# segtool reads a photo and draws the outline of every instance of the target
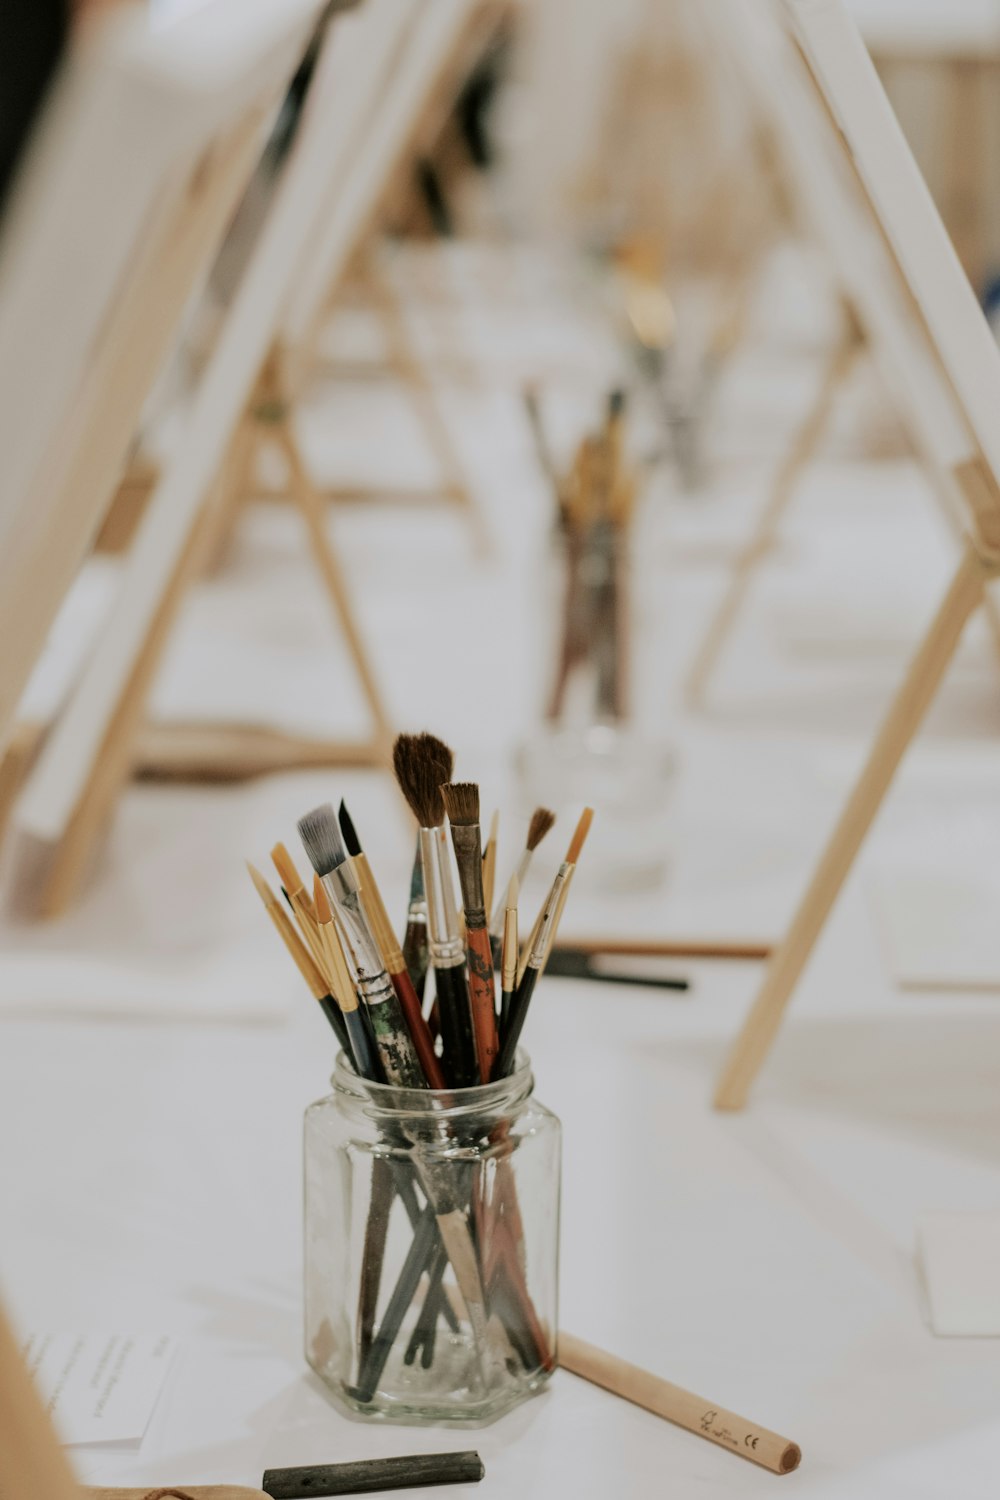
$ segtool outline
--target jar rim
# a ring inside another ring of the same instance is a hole
[[[432,1114],[437,1118],[451,1118],[468,1113],[487,1113],[500,1110],[515,1100],[526,1097],[532,1092],[534,1082],[530,1057],[524,1050],[518,1048],[513,1071],[504,1077],[485,1084],[439,1090],[400,1087],[363,1079],[356,1073],[349,1057],[343,1050],[338,1052],[331,1084],[335,1091],[348,1094],[360,1103],[372,1105],[381,1113],[396,1115]]]

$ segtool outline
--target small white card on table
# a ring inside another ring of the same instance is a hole
[[[918,1225],[918,1249],[928,1296],[931,1322],[934,1332],[940,1336],[1000,1336],[1000,1210],[959,1213],[937,1213],[924,1216]]]
[[[35,1333],[26,1338],[23,1353],[65,1446],[111,1442],[138,1442],[142,1439],[176,1351],[175,1340],[162,1335],[87,1332],[83,1333]]]

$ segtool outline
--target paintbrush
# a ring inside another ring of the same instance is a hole
[[[298,819],[297,828],[312,866],[330,901],[366,1008],[386,1081],[401,1088],[424,1088],[428,1085],[394,989],[383,964],[360,897],[358,881],[346,853],[332,806],[326,803]]]
[[[601,961],[600,956],[593,955],[573,946],[557,946],[551,947],[545,971],[552,976],[563,977],[631,986],[665,989],[673,991],[686,992],[690,990],[690,981],[686,978],[671,976],[658,977],[651,974],[631,973]]]
[[[450,749],[430,734],[398,736],[393,748],[393,762],[397,781],[418,823],[427,908],[430,953],[435,973],[445,1071],[453,1087],[471,1086],[480,1081],[465,964],[465,951],[446,846],[442,846],[444,811],[441,787],[451,779],[454,758]]]
[[[375,1315],[384,1259],[393,1191],[398,1192],[414,1231],[418,1229],[422,1215],[407,1166],[401,1162],[384,1162],[377,1157],[373,1167],[370,1208],[366,1225],[358,1308],[359,1358],[364,1361],[372,1345]],[[351,998],[342,1004],[350,1041],[350,1053],[357,1075],[372,1082],[384,1082],[386,1075],[379,1050],[362,1018],[358,997],[326,890],[320,879],[315,876],[314,899],[318,932],[328,959],[337,993]],[[453,1315],[449,1321],[454,1331],[458,1330]]]
[[[384,1077],[378,1054],[360,1011],[358,992],[350,973],[339,935],[334,924],[332,910],[323,885],[317,881],[315,891],[316,928],[335,991],[340,1004],[349,1041],[349,1053],[358,1077],[377,1082],[383,1081]]]
[[[537,807],[532,814],[529,824],[525,846],[521,853],[513,874],[519,888],[523,885],[531,863],[534,852],[553,826],[556,820],[554,813],[543,807]],[[494,957],[495,966],[500,961],[500,942],[504,930],[505,912],[504,897],[501,898],[494,911],[490,927],[491,938],[495,942]]]
[[[423,1003],[426,978],[430,959],[427,932],[427,910],[419,833],[416,842],[411,878],[406,927],[403,940],[402,949],[408,972],[419,999]]]
[[[483,883],[479,787],[473,783],[448,783],[440,788],[450,825],[465,912],[470,1001],[479,1075],[482,1082],[489,1082],[499,1045],[496,1023],[496,1002],[493,963],[487,923]]]
[[[319,1004],[328,1023],[335,1032],[344,1051],[350,1051],[347,1032],[340,1006],[331,993],[327,978],[266,880],[253,864],[247,861],[248,872],[269,916],[310,991]]]
[[[301,908],[315,921],[315,913],[311,897],[288,850],[282,842],[278,842],[272,847],[271,856],[287,897],[293,909]]]
[[[517,874],[511,876],[506,897],[501,962],[501,993],[500,1022],[501,1032],[506,1029],[515,988],[518,962],[518,913],[517,909],[519,890]]]
[[[398,999],[424,1074],[431,1089],[444,1089],[446,1084],[430,1032],[421,1010],[420,1001],[409,975],[404,957],[391,923],[375,878],[345,803],[341,801],[338,815],[342,833],[360,888],[364,909]]]
[[[564,861],[557,872],[529,940],[525,966],[521,974],[509,1009],[508,1018],[492,1077],[499,1078],[509,1075],[514,1062],[519,1038],[536,984],[543,970],[561,918],[576,865],[593,818],[593,810],[586,807],[579,820]]]
[[[499,813],[496,809],[491,817],[489,833],[482,856],[482,877],[484,910],[488,917],[492,906],[495,882],[499,819]]]
[[[332,902],[337,921],[335,936],[342,935],[350,951],[357,984],[372,1022],[378,1056],[388,1083],[401,1087],[428,1087],[394,990],[384,970],[361,903],[356,876],[347,859],[332,806],[326,804],[300,819],[297,826],[317,875],[315,901],[321,889]],[[487,1323],[484,1294],[468,1222],[453,1198],[449,1174],[434,1163],[416,1163],[465,1303],[481,1356],[487,1349]],[[369,1352],[371,1360],[383,1362],[388,1351],[381,1336],[387,1331],[385,1317]],[[390,1337],[389,1348],[398,1333],[398,1326]]]

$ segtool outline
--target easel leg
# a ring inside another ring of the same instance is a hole
[[[217,481],[201,512],[154,615],[126,685],[114,711],[76,807],[66,829],[55,850],[40,900],[40,914],[50,918],[60,915],[72,901],[85,876],[94,847],[109,818],[113,806],[132,770],[139,736],[157,671],[186,594],[218,547],[229,513]]]
[[[472,531],[477,553],[482,558],[491,552],[491,538],[480,508],[475,501],[463,472],[463,467],[439,408],[437,397],[422,362],[416,355],[400,302],[393,287],[371,253],[365,258],[364,279],[385,332],[391,365],[406,384],[444,482],[443,491],[447,498],[466,512]]]
[[[745,601],[756,566],[773,546],[780,524],[794,495],[799,479],[814,455],[828,424],[836,394],[852,368],[861,347],[855,326],[850,320],[830,356],[817,394],[775,478],[770,495],[751,538],[739,552],[725,593],[705,632],[684,686],[684,697],[690,706],[699,707],[703,701],[706,687]]]
[[[726,1064],[715,1095],[716,1108],[732,1110],[742,1108],[758,1072],[768,1054],[793,991],[903,757],[935,695],[955,651],[969,617],[981,601],[986,568],[975,553],[968,549],[880,730],[864,768],[830,838],[787,935],[772,958],[761,989]]]
[[[272,435],[283,453],[289,468],[291,497],[298,506],[307,524],[314,554],[347,644],[374,722],[376,743],[387,745],[391,739],[389,719],[357,625],[342,572],[332,549],[326,526],[325,506],[306,469],[294,437],[285,420],[275,425]]]

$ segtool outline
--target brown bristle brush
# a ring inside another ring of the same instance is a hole
[[[555,824],[556,815],[548,809],[540,806],[534,810],[529,823],[526,842],[513,873],[519,888],[524,883],[534,852]],[[500,963],[500,951],[504,929],[506,891],[509,887],[509,881],[494,911],[490,926],[491,942],[495,967]]]
[[[446,1074],[450,1085],[460,1087],[478,1084],[480,1077],[466,973],[465,949],[447,851],[442,841],[445,811],[441,787],[450,782],[455,758],[449,747],[430,734],[401,734],[393,746],[393,766],[400,787],[418,823],[427,908],[429,949],[435,976]]]
[[[493,963],[484,899],[479,787],[473,783],[451,783],[442,786],[441,791],[449,821],[462,893],[465,914],[470,1000],[480,1079],[484,1083],[490,1081],[499,1044],[496,1022],[496,1004]]]

